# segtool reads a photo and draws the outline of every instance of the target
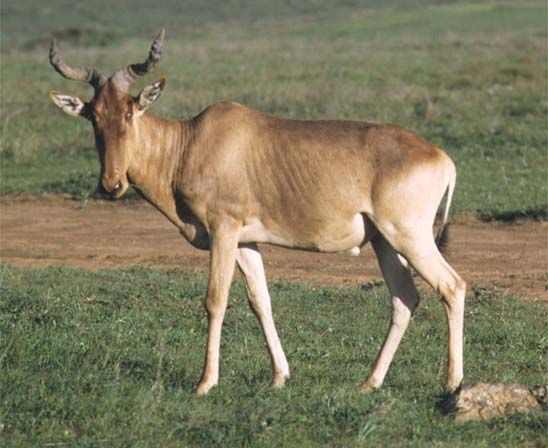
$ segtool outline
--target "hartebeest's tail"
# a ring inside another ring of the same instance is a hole
[[[449,242],[449,223],[447,222],[448,218],[449,211],[456,182],[456,172],[453,165],[453,169],[451,171],[448,183],[446,190],[445,199],[445,205],[442,217],[442,222],[439,229],[435,239],[435,243],[439,250],[443,253],[447,250]]]

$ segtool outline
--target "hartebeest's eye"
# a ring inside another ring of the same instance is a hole
[[[129,121],[132,117],[133,116],[132,112],[127,112],[125,117],[127,118],[125,119]]]

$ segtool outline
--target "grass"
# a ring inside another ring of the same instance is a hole
[[[85,197],[97,183],[91,179],[98,171],[91,127],[87,122],[64,116],[51,102],[46,94],[51,88],[89,98],[91,88],[64,80],[47,64],[47,46],[52,34],[59,35],[64,58],[73,65],[96,64],[110,73],[124,63],[142,60],[156,30],[165,25],[168,33],[164,58],[157,76],[168,75],[168,89],[153,112],[163,116],[189,118],[214,101],[232,99],[271,114],[293,118],[337,118],[392,122],[407,126],[448,151],[457,164],[459,176],[453,211],[474,210],[486,219],[508,216],[547,219],[547,188],[546,3],[541,1],[463,2],[368,2],[368,8],[349,0],[335,6],[330,2],[278,2],[274,8],[270,2],[230,1],[214,8],[206,2],[167,2],[164,8],[131,7],[123,1],[107,8],[98,0],[67,9],[64,0],[49,1],[47,7],[27,0],[2,6],[1,129],[1,193],[61,191]]]
[[[426,294],[396,357],[383,389],[371,394],[357,395],[357,385],[364,379],[390,322],[386,289],[375,284],[363,289],[333,289],[277,283],[271,286],[275,318],[294,375],[283,390],[270,389],[270,364],[257,321],[246,304],[244,288],[238,281],[233,287],[223,332],[221,382],[207,397],[196,398],[190,393],[200,374],[206,334],[206,319],[202,304],[206,279],[179,272],[135,269],[92,272],[58,267],[33,270],[1,266],[0,343],[1,392],[0,435],[3,446],[405,446],[541,446],[546,444],[547,413],[539,411],[482,422],[456,424],[440,411],[445,376],[446,328],[443,307],[432,295]],[[491,292],[477,288],[466,304],[466,381],[520,382],[531,385],[546,383],[547,311],[539,304],[526,304],[511,297],[494,297]]]

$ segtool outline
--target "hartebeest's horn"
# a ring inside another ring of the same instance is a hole
[[[139,76],[143,76],[155,69],[162,55],[162,48],[166,30],[162,29],[153,42],[151,46],[147,60],[142,63],[131,64],[112,75],[111,80],[122,90],[129,93],[129,87]]]
[[[97,68],[74,68],[70,67],[61,59],[57,45],[56,39],[54,38],[51,44],[49,56],[50,62],[54,69],[63,76],[68,79],[75,80],[85,81],[92,85],[96,89],[105,83],[107,80],[106,76]]]

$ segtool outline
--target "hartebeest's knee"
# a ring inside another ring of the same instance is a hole
[[[392,309],[391,325],[396,327],[403,331],[407,328],[416,307],[417,301],[409,301],[405,302],[399,297],[392,297]]]
[[[464,298],[466,288],[466,284],[458,274],[454,273],[454,274],[450,279],[446,279],[439,282],[438,287],[436,288],[442,300],[447,306],[451,307],[456,306],[460,306],[460,302],[465,299]]]
[[[209,317],[212,318],[224,317],[226,310],[227,304],[220,300],[217,294],[208,293],[205,298],[203,304],[205,310]]]

